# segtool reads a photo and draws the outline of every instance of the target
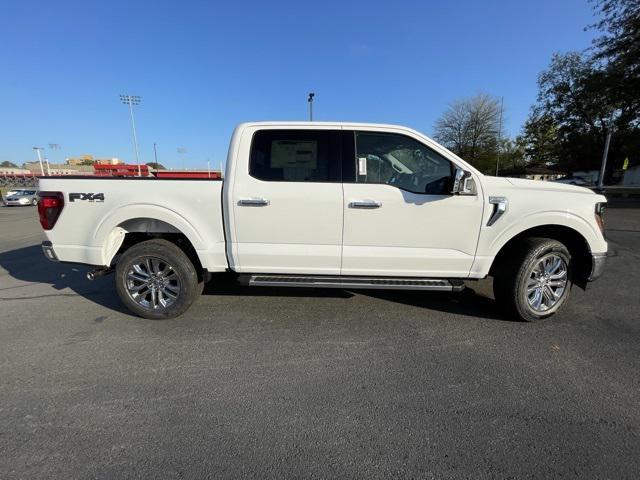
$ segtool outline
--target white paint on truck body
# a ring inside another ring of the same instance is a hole
[[[108,266],[114,255],[114,242],[122,242],[122,233],[127,233],[127,226],[135,226],[134,231],[159,232],[163,230],[154,227],[154,222],[163,222],[174,228],[163,229],[168,233],[180,232],[188,238],[196,251],[203,267],[211,271],[222,271],[227,267],[222,219],[221,198],[222,182],[205,180],[109,179],[93,178],[86,179],[42,178],[38,182],[41,191],[64,191],[65,206],[53,229],[44,232],[54,246],[58,258],[62,261]],[[104,202],[82,200],[68,201],[71,192],[94,193],[104,193]]]
[[[593,254],[607,252],[607,245],[594,216],[596,204],[607,199],[585,188],[556,183],[489,177],[482,174],[454,154],[427,137],[409,128],[388,125],[318,122],[264,122],[240,124],[234,131],[227,156],[224,189],[221,181],[197,180],[40,178],[40,190],[64,192],[65,205],[55,227],[45,233],[60,260],[95,265],[108,265],[128,232],[181,233],[191,242],[203,267],[213,272],[229,269],[241,273],[270,273],[477,278],[486,277],[496,255],[511,238],[528,229],[548,225],[565,226],[580,234]],[[341,182],[332,183],[263,181],[249,175],[249,161],[252,138],[256,132],[267,129],[318,130],[349,130],[401,134],[426,146],[468,173],[476,191],[476,195],[434,195],[411,193],[388,184]],[[490,197],[504,197],[509,202],[505,212],[491,227],[487,225],[496,205],[489,202]],[[104,202],[68,201],[71,192],[104,193]],[[374,209],[351,209],[350,204],[359,201],[374,202]]]

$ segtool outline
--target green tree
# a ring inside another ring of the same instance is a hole
[[[580,53],[574,52],[554,55],[548,68],[540,74],[538,81],[539,91],[538,98],[524,127],[524,136],[528,161],[536,163],[556,163],[568,169],[597,169],[600,164],[607,133],[611,129],[613,136],[609,152],[609,167],[613,170],[620,168],[625,158],[629,157],[632,165],[639,163],[640,141],[640,35],[640,0],[594,0],[595,10],[601,19],[592,27],[603,33],[594,42],[591,51]]]
[[[18,168],[18,166],[12,162],[8,161],[2,161],[4,162],[0,163],[0,167],[11,168]]]
[[[501,140],[500,145],[499,160],[500,168],[516,169],[526,167],[525,152],[525,148],[524,137],[519,136],[514,139],[506,138]]]
[[[166,169],[162,164],[153,162],[148,162],[145,164],[149,166],[152,168],[160,170],[166,170]]]
[[[596,24],[591,26],[603,34],[593,41],[594,60],[601,62],[608,78],[607,91],[612,101],[620,109],[618,122],[624,125],[632,124],[637,127],[640,120],[640,57],[640,0],[597,0],[593,2],[596,13],[600,15],[600,19]]]

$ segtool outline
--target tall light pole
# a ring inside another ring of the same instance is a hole
[[[156,142],[154,142],[153,145],[154,151],[155,169],[158,170],[158,166],[157,151]]]
[[[183,147],[178,147],[177,149],[177,153],[181,154],[181,160],[182,170],[185,170],[184,156],[187,152],[188,151],[187,148]]]
[[[310,92],[308,95],[309,111],[309,120],[312,121],[313,121],[313,101],[315,94],[316,93]]]
[[[138,176],[141,176],[141,172],[139,156],[138,145],[135,124],[134,116],[133,111],[133,105],[139,105],[141,102],[141,96],[124,95],[120,95],[120,99],[122,103],[129,106],[130,113],[132,126],[133,138],[136,160],[138,167]]]
[[[41,147],[33,147],[33,150],[35,150],[37,154],[38,159],[40,166],[42,176],[44,176],[44,170],[42,161],[41,152],[44,149]]]
[[[53,143],[49,143],[48,145],[50,150],[60,150],[61,146],[59,144]],[[51,175],[50,170],[50,166],[49,161],[47,157],[45,157],[46,162],[47,166],[47,171],[49,176]]]

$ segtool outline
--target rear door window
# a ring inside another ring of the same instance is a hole
[[[262,130],[255,133],[252,141],[249,166],[249,172],[252,177],[265,181],[298,182],[341,182],[339,131],[327,130],[308,130],[274,129],[272,130]]]

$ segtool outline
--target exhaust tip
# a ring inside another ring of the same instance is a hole
[[[88,280],[92,281],[96,279],[109,274],[113,272],[113,268],[111,267],[106,267],[102,268],[99,268],[93,269],[87,272],[86,277]]]

